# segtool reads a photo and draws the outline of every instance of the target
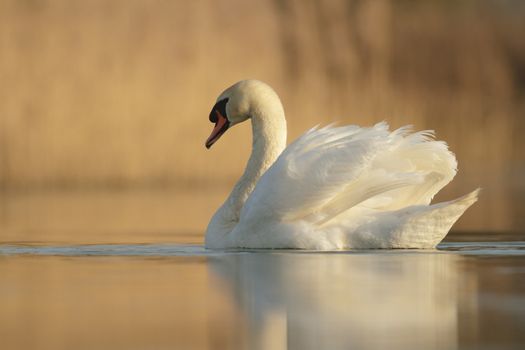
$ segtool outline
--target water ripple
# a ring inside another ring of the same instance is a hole
[[[419,253],[454,253],[464,255],[525,255],[525,241],[507,242],[445,242],[440,244],[437,250],[363,250],[328,252],[320,252],[293,250],[249,250],[213,251],[205,249],[202,245],[174,244],[101,244],[58,246],[38,245],[22,245],[16,244],[0,245],[0,255],[33,255],[56,256],[209,256],[240,253],[268,252],[277,253],[322,253],[355,254],[396,254]]]
[[[40,255],[63,256],[201,256],[211,254],[203,246],[199,245],[161,244],[136,244],[132,245],[126,244],[99,244],[97,245],[50,246],[11,245],[0,245],[0,255]]]

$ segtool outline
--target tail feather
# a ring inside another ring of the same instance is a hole
[[[464,196],[451,201],[434,204],[429,206],[425,205],[417,205],[394,211],[378,213],[374,219],[362,225],[346,237],[346,247],[351,248],[363,249],[378,248],[388,249],[395,248],[412,248],[427,249],[434,248],[445,237],[452,226],[471,205],[477,201],[480,189],[476,190]]]
[[[480,189],[479,188],[470,193],[454,200],[435,204],[418,211],[408,216],[408,218],[394,233],[397,239],[393,240],[395,243],[394,247],[411,248],[433,248],[446,236],[452,226],[470,206],[476,202],[479,195]]]

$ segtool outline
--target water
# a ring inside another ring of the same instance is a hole
[[[477,242],[460,239],[442,243],[437,250],[415,250],[335,252],[326,253],[289,250],[213,252],[193,244],[103,244],[89,245],[5,244],[0,246],[0,338],[5,349],[325,349],[522,349],[525,345],[525,241],[497,241],[492,237],[475,236]]]

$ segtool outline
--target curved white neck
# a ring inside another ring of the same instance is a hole
[[[258,180],[264,173],[275,161],[282,152],[286,146],[286,122],[283,108],[278,98],[274,99],[272,98],[257,104],[251,111],[251,117],[253,138],[252,143],[252,151],[243,174],[224,203],[218,210],[213,217],[208,226],[206,236],[206,245],[210,247],[216,246],[215,242],[224,242],[224,236],[232,230],[238,222],[242,208],[247,199],[252,192]]]
[[[251,116],[253,137],[252,144],[252,152],[244,172],[234,187],[226,202],[231,208],[235,221],[238,221],[240,212],[246,200],[253,190],[258,180],[264,173],[275,161],[285,148],[286,144],[286,121],[285,123],[284,113],[278,117],[274,116],[267,118],[257,115]]]

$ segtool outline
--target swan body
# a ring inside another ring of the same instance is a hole
[[[459,217],[477,200],[479,189],[460,198],[447,202],[430,204],[433,196],[456,176],[457,161],[444,142],[434,140],[432,131],[411,132],[410,126],[391,131],[384,121],[371,127],[345,126],[313,127],[286,148],[286,122],[283,108],[278,96],[271,87],[257,80],[243,80],[230,87],[220,95],[210,114],[210,120],[216,125],[206,143],[208,149],[230,127],[251,118],[253,135],[252,152],[245,171],[224,203],[213,216],[207,228],[205,246],[212,249],[245,248],[285,248],[325,250],[385,248],[433,248],[442,240]]]

